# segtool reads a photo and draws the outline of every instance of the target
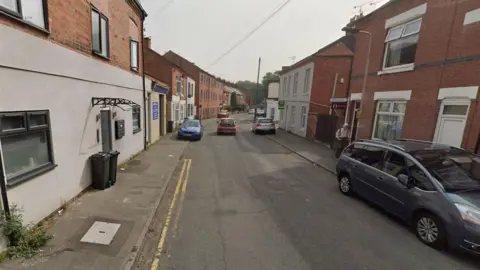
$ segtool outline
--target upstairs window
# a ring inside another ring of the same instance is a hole
[[[384,64],[384,68],[388,68],[398,66],[412,64],[414,63],[419,37],[419,33],[421,26],[422,18],[394,27],[388,30],[387,36],[385,41],[386,43],[385,57]]]
[[[305,73],[305,77],[303,93],[308,93],[308,92],[310,88],[310,78],[311,68],[308,68]]]
[[[108,18],[95,9],[92,8],[91,12],[92,32],[92,51],[97,54],[103,56],[107,58],[109,57],[109,43]]]
[[[131,69],[138,72],[139,68],[139,45],[138,41],[132,40],[130,40],[130,45],[131,63]]]
[[[294,74],[293,90],[293,94],[296,94],[297,92],[298,84],[298,80],[299,74],[298,72]]]
[[[283,82],[283,94],[284,98],[286,96],[287,84],[287,77],[284,77]]]
[[[47,0],[0,0],[0,13],[2,11],[19,18],[35,26],[45,29],[47,29],[47,19],[48,15]]]

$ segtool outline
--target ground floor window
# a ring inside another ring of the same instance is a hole
[[[178,121],[180,116],[179,108],[179,104],[177,103],[175,103],[174,106],[174,117],[173,121]]]
[[[391,140],[400,139],[402,130],[406,105],[406,101],[379,101],[377,104],[377,108],[375,118],[374,131],[372,137],[378,139],[387,140]]]
[[[180,121],[184,119],[185,118],[184,113],[185,113],[185,109],[183,104],[180,104],[180,109],[179,107],[180,113],[180,118],[177,120],[181,120]]]
[[[51,129],[49,115],[49,111],[27,111],[23,112],[4,112],[0,113],[0,140],[2,148],[4,166],[7,184],[14,184],[31,178],[47,169],[54,167],[53,152],[51,140]]]
[[[137,132],[141,131],[141,107],[139,106],[134,106],[132,109],[132,117],[133,133],[137,133]]]
[[[307,110],[305,106],[302,106],[301,122],[301,127],[304,128],[305,128],[306,122],[306,114]]]
[[[270,112],[271,119],[275,119],[275,108],[271,108],[271,114]]]

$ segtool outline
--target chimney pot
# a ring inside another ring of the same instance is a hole
[[[144,40],[145,44],[147,47],[147,48],[151,49],[151,38],[149,37],[145,37]]]

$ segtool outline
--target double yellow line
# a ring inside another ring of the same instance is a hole
[[[179,220],[185,195],[187,188],[188,183],[191,164],[191,159],[184,159],[184,161],[179,177],[172,200],[170,204],[168,212],[165,220],[160,239],[158,243],[154,259],[151,266],[151,270],[156,270],[158,267],[160,262],[160,258],[165,246],[166,239],[172,219],[173,212],[175,209],[175,207],[178,196],[180,196],[179,206],[176,213],[176,217],[174,221],[174,226],[173,230],[175,235],[178,225],[178,220]]]

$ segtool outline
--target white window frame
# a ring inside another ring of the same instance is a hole
[[[381,115],[402,116],[404,117],[403,119],[404,121],[407,108],[406,109],[408,101],[404,100],[378,100],[376,106],[375,114],[374,123],[372,131],[372,136],[370,136],[374,139],[382,139],[380,138],[375,137],[375,133],[377,124],[378,116]],[[405,111],[402,113],[397,113],[393,112],[394,104],[405,104]],[[391,104],[388,112],[379,112],[380,104],[382,103],[389,103]],[[404,122],[402,124],[402,131],[403,133]]]
[[[310,85],[311,69],[312,68],[308,68],[307,70],[306,68],[305,75],[304,86],[303,93],[306,94],[309,92]]]
[[[389,43],[401,39],[406,38],[410,36],[420,34],[422,23],[422,17],[420,17],[390,28],[388,30],[385,38],[384,53],[382,68],[383,73],[387,73],[390,71],[399,71],[397,72],[405,71],[409,71],[414,69],[414,62],[412,63],[405,64],[388,67],[386,67],[388,52],[389,52],[388,47]],[[420,26],[418,31],[407,34],[404,33],[408,25],[412,24],[419,21],[420,21]],[[392,30],[402,29],[400,36],[396,38],[389,39],[389,35]],[[417,44],[418,47],[418,41]]]
[[[287,94],[289,97],[290,93],[291,79],[292,76],[290,75],[288,77],[287,90]]]
[[[133,39],[130,39],[130,60],[131,70],[137,72],[139,71],[139,42]],[[133,49],[137,48],[136,49],[136,50]]]
[[[303,130],[306,126],[307,116],[307,107],[305,106],[300,107],[302,108],[301,117],[301,127]]]
[[[41,12],[42,16],[40,24],[35,22],[29,18],[28,14],[25,14],[26,9],[24,7],[26,6],[24,2],[26,0],[13,0],[16,9],[12,9],[2,5],[0,5],[0,13],[4,13],[14,17],[29,25],[44,31],[49,29],[48,10],[48,0],[36,0],[40,2],[40,3],[42,8]]]
[[[294,74],[293,89],[293,95],[296,95],[298,90],[298,86],[299,72],[297,72]]]
[[[283,91],[283,95],[284,97],[286,96],[287,88],[287,79],[286,75],[283,79],[283,89],[282,93]]]

